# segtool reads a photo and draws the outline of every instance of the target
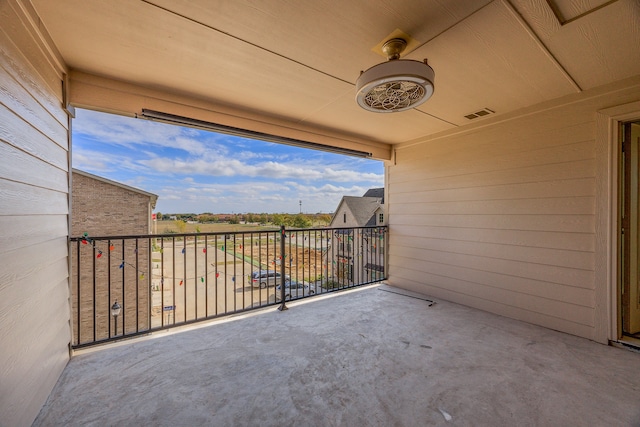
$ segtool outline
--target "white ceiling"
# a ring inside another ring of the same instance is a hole
[[[321,0],[305,1],[283,0],[31,0],[67,65],[76,70],[181,95],[187,95],[263,117],[343,135],[394,144],[413,140],[472,122],[463,116],[486,107],[500,114],[640,74],[640,0],[493,0]],[[436,73],[434,96],[415,110],[389,114],[370,113],[359,108],[355,102],[355,82],[360,72],[387,59],[371,50],[398,28],[415,39],[405,59],[427,60]]]

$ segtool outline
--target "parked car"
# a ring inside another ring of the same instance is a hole
[[[308,283],[304,282],[299,282],[287,280],[285,282],[285,300],[300,298],[305,296],[314,295],[315,291]],[[281,287],[280,285],[276,287],[276,299],[279,300],[281,299]]]
[[[281,274],[274,270],[262,270],[254,272],[248,276],[248,282],[251,286],[263,288],[270,286],[276,286],[281,284]],[[288,275],[285,275],[285,282],[290,280]]]

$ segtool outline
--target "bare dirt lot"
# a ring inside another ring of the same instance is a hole
[[[282,258],[279,232],[253,233],[214,237],[188,237],[185,245],[184,240],[170,239],[157,243],[152,254],[152,273],[151,278],[152,300],[152,327],[156,327],[219,315],[275,302],[275,286],[261,288],[250,286],[248,278],[253,272],[261,270],[280,270],[283,260],[285,265],[285,274],[295,281],[315,282],[327,274],[326,251],[329,240],[322,232],[308,231],[293,233],[285,238],[285,254]]]

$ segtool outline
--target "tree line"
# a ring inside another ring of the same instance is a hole
[[[285,226],[296,228],[306,228],[316,226],[328,225],[331,220],[331,215],[322,213],[312,214],[288,214],[284,213],[272,214],[262,213],[258,214],[254,213],[238,214],[223,214],[203,213],[199,214],[189,213],[178,213],[164,214],[158,211],[156,215],[157,221],[168,220],[188,221],[202,223],[227,223],[231,224],[250,223],[254,223],[266,225]]]

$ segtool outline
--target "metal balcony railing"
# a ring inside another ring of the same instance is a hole
[[[279,309],[286,309],[287,301],[350,288],[386,279],[385,259],[387,227],[288,229],[282,228],[265,231],[94,237],[87,235],[71,238],[73,336],[72,347],[78,348],[263,307],[279,304]]]

